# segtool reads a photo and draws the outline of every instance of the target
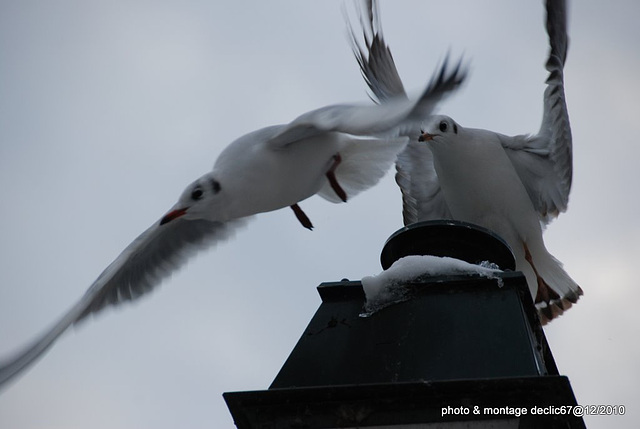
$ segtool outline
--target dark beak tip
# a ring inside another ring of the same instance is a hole
[[[168,213],[160,220],[159,224],[160,226],[165,224],[186,214],[188,208],[184,208],[180,209],[174,210]]]

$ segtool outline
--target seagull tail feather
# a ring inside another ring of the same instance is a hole
[[[537,278],[537,291],[534,298],[536,307],[541,321],[543,325],[560,316],[575,304],[583,294],[581,287],[574,281],[564,269],[561,262],[551,255],[543,245],[538,247],[537,252],[535,247],[531,248],[531,264]]]

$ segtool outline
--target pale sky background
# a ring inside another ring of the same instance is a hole
[[[303,112],[332,103],[367,100],[365,88],[346,40],[340,1],[0,1],[0,356],[6,356],[50,325],[79,298],[100,272],[141,232],[168,211],[187,184],[210,169],[221,150],[238,136],[268,125],[287,122]],[[260,215],[232,240],[193,259],[189,265],[144,300],[102,314],[64,335],[37,364],[0,394],[0,428],[232,428],[232,420],[221,394],[226,391],[263,390],[269,386],[319,305],[316,286],[323,281],[358,278],[380,272],[379,253],[386,238],[401,226],[400,194],[390,173],[380,185],[345,204],[334,205],[316,196],[301,205],[317,228],[312,232],[303,229],[289,209]],[[579,404],[624,404],[628,414],[623,417],[586,417],[589,428],[634,428],[639,426],[640,340],[638,261],[640,254],[639,154],[640,44],[640,4],[635,0],[602,1],[584,0],[570,3],[570,47],[565,76],[567,98],[574,139],[574,182],[568,211],[548,227],[545,237],[548,248],[586,292],[579,304],[545,330],[560,372],[569,377]],[[547,48],[543,1],[397,1],[381,2],[384,29],[407,89],[420,90],[447,49],[472,61],[472,74],[462,90],[439,108],[465,126],[486,128],[507,134],[537,133],[541,120]]]

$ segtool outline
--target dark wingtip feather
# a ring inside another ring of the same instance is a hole
[[[347,25],[348,39],[362,75],[369,88],[369,97],[378,104],[395,97],[407,97],[390,50],[383,37],[380,21],[378,5],[376,1],[367,0],[361,3],[358,9],[358,14],[362,32],[362,44],[360,43],[346,11],[343,6],[343,13]]]
[[[452,70],[449,70],[450,52],[448,52],[441,64],[436,70],[425,91],[425,93],[431,94],[432,96],[440,94],[443,95],[446,93],[454,90],[464,83],[469,73],[469,66],[464,64],[464,58],[461,56],[455,64]]]
[[[546,0],[546,6],[547,16],[546,23],[546,27],[549,38],[550,46],[550,57],[556,57],[564,67],[567,55],[569,41],[567,29],[567,5],[565,0]]]

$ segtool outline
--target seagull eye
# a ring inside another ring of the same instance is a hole
[[[196,188],[192,191],[191,196],[191,198],[194,200],[199,200],[202,198],[203,194],[203,193],[202,189],[198,188]]]
[[[446,132],[448,127],[447,123],[443,121],[439,123],[439,130],[442,132]]]

